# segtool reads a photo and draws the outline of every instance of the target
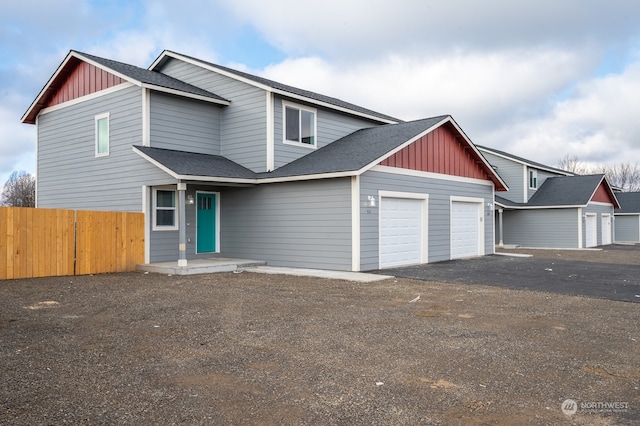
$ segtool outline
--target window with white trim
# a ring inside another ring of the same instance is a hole
[[[105,114],[95,115],[95,157],[105,156],[109,156],[109,120],[110,114],[105,112]]]
[[[537,170],[534,170],[530,169],[529,172],[529,188],[532,189],[537,189]]]
[[[305,107],[299,105],[283,102],[284,115],[284,143],[290,143],[299,144],[312,147],[316,147],[316,109]]]
[[[176,200],[177,191],[166,189],[154,189],[153,204],[153,230],[177,230],[178,228]]]

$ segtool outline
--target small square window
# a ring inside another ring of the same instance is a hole
[[[316,114],[315,110],[292,105],[285,103],[284,124],[285,134],[284,138],[286,143],[294,143],[303,144],[308,146],[315,147],[316,143]]]
[[[105,114],[102,114],[95,117],[95,153],[96,157],[101,156],[105,156],[109,155],[109,113]]]
[[[153,230],[173,230],[177,229],[176,193],[175,190],[156,189],[154,192],[154,202],[153,211],[154,213]]]

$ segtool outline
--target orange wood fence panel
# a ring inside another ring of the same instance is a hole
[[[80,211],[53,209],[0,207],[0,279],[5,279],[92,274],[115,272],[134,271],[137,264],[144,263],[144,217],[142,213],[89,211]]]
[[[144,218],[143,213],[87,211],[76,211],[76,275],[107,273],[116,272],[135,271],[137,264],[144,263]]]
[[[0,212],[0,279],[23,278],[74,275],[74,233],[73,229],[74,221],[74,212],[70,210],[24,208],[11,207],[1,207]]]

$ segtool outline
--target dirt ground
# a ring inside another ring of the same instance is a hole
[[[316,278],[259,274],[243,272],[183,277],[137,273],[8,281],[0,281],[0,424],[444,424],[479,425],[636,424],[640,422],[640,304],[488,287],[394,279],[367,284]],[[577,414],[565,415],[560,407],[567,398],[576,401]]]
[[[617,245],[605,246],[597,249],[585,250],[536,249],[524,249],[520,248],[514,249],[497,249],[496,252],[523,254],[529,254],[537,257],[564,260],[572,260],[602,263],[640,265],[640,252],[636,246],[622,245]]]

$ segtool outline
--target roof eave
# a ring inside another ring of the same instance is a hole
[[[211,103],[228,106],[232,103],[225,99],[220,99],[192,93],[185,91],[174,89],[169,88],[162,86],[155,85],[147,83],[142,83],[141,87],[156,91],[175,95]]]

